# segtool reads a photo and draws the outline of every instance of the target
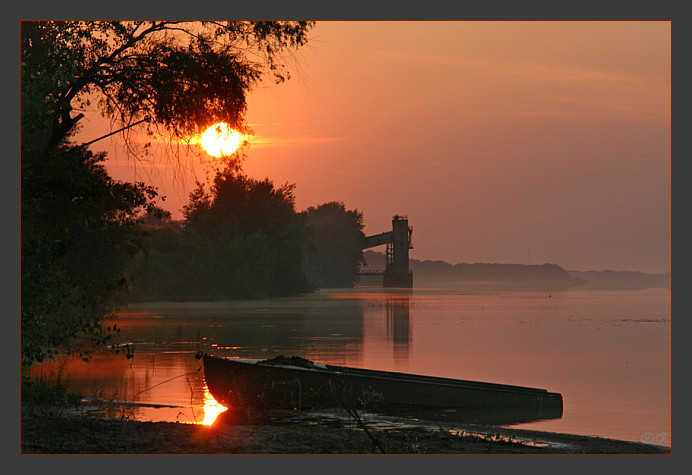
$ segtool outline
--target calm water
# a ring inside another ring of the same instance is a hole
[[[66,366],[72,381],[88,393],[108,399],[168,407],[137,406],[119,410],[136,419],[203,423],[213,417],[215,407],[207,394],[200,362],[192,355],[200,350],[222,356],[253,358],[299,355],[318,362],[544,388],[564,395],[563,418],[526,424],[514,427],[652,442],[671,446],[671,291],[655,288],[641,291],[490,292],[467,289],[415,289],[409,292],[394,292],[376,287],[326,291],[304,297],[243,302],[159,303],[132,305],[118,317],[122,341],[134,342],[135,360],[97,354],[88,365],[71,359]],[[55,368],[47,365],[39,368],[47,372]]]

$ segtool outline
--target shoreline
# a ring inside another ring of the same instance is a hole
[[[169,422],[146,422],[127,419],[111,419],[55,408],[40,408],[31,412],[23,411],[21,419],[21,454],[491,454],[672,454],[672,447],[596,437],[508,428],[489,425],[459,424],[453,429],[441,427],[435,430],[422,427],[381,427],[367,422],[359,427],[355,422],[346,424],[341,421],[299,416],[255,419],[238,418],[228,414],[211,426]]]

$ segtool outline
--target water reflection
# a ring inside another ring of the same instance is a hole
[[[532,292],[482,293],[459,289],[417,289],[407,292],[368,288],[332,290],[296,298],[246,301],[135,304],[117,316],[123,342],[131,342],[136,355],[130,362],[120,355],[96,354],[89,364],[71,363],[66,371],[88,397],[96,392],[113,401],[128,401],[139,405],[127,408],[129,417],[144,420],[160,420],[199,423],[205,419],[204,375],[193,355],[200,350],[220,356],[265,359],[280,355],[296,355],[323,363],[543,388],[564,394],[565,410],[563,418],[529,425],[525,428],[639,440],[643,433],[670,433],[670,291],[664,290],[609,292],[566,292],[547,294]]]
[[[350,366],[362,366],[372,356],[378,359],[393,357],[395,365],[400,368],[407,366],[412,338],[410,319],[411,292],[376,292],[343,291],[314,296],[303,300],[285,299],[258,302],[255,307],[239,305],[227,308],[224,314],[210,316],[215,323],[209,325],[208,334],[203,337],[203,346],[211,353],[221,356],[265,359],[283,354],[287,356],[296,355],[326,363]],[[372,347],[380,349],[376,355],[366,355],[365,350]]]
[[[386,309],[387,329],[394,347],[394,356],[397,360],[408,362],[411,338],[410,315],[410,293],[405,293],[401,294],[388,294],[386,297]]]

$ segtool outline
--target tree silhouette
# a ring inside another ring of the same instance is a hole
[[[185,220],[182,230],[163,228],[150,235],[151,246],[148,253],[138,255],[135,261],[136,269],[131,298],[135,301],[168,300],[201,300],[262,298],[294,295],[313,290],[303,274],[303,260],[309,234],[301,215],[294,210],[293,185],[275,186],[270,179],[259,180],[247,177],[235,168],[228,168],[218,173],[208,192],[202,184],[190,194],[190,202],[185,208]]]
[[[266,75],[281,83],[289,74],[282,60],[288,50],[305,45],[312,22],[282,22],[87,21],[25,21],[21,23],[21,98],[22,362],[24,366],[52,355],[53,350],[86,333],[101,344],[106,338],[100,322],[113,308],[117,291],[123,285],[127,258],[138,250],[142,242],[137,223],[142,211],[155,212],[157,191],[144,183],[125,183],[111,179],[102,165],[106,155],[92,153],[85,144],[74,144],[74,135],[88,108],[95,107],[118,131],[143,122],[150,136],[157,132],[173,139],[186,138],[214,122],[224,121],[243,132],[247,93]],[[141,152],[126,131],[123,138],[132,153]]]
[[[363,259],[362,247],[365,236],[363,232],[363,214],[356,210],[347,210],[342,202],[330,202],[314,207],[310,207],[303,213],[307,224],[311,231],[313,246],[309,251],[306,257],[305,269],[308,279],[319,287],[351,287],[358,281],[358,272]]]
[[[174,137],[186,137],[215,122],[224,121],[243,131],[247,92],[267,73],[279,83],[290,76],[281,58],[287,49],[299,47],[306,43],[312,22],[267,22],[101,21],[22,21],[22,115],[28,119],[23,125],[23,137],[37,139],[23,142],[25,149],[50,151],[64,141],[84,115],[83,111],[95,100],[101,112],[119,128],[149,118],[148,127],[158,126]],[[33,97],[42,98],[41,119],[34,117]]]

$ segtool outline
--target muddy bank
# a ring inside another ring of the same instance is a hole
[[[21,454],[93,453],[98,454],[378,454],[382,453],[393,454],[671,454],[671,448],[639,443],[592,437],[511,429],[492,426],[465,426],[463,430],[429,429],[418,427],[383,427],[371,424],[346,423],[337,420],[306,418],[275,418],[259,420],[221,420],[210,427],[198,425],[162,422],[143,422],[120,419],[107,419],[62,411],[35,411],[21,414]]]

